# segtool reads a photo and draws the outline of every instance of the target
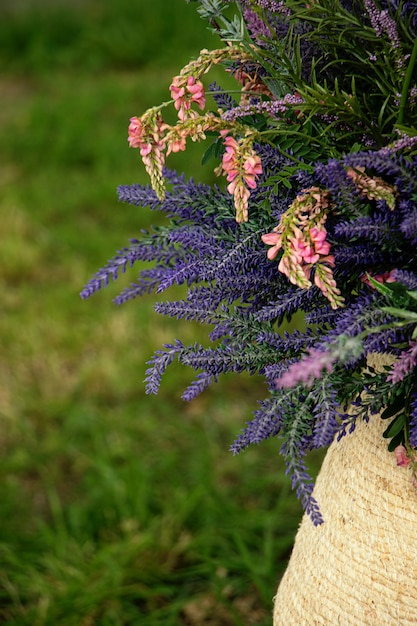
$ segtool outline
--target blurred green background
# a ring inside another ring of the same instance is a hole
[[[146,210],[117,203],[116,186],[147,181],[136,151],[127,149],[128,118],[168,98],[170,80],[200,48],[220,45],[194,10],[196,5],[180,0],[2,0],[0,7],[0,93],[1,313],[0,412],[1,419],[0,542],[0,623],[7,625],[47,626],[270,625],[273,595],[290,550],[302,509],[290,490],[278,452],[280,443],[272,440],[235,458],[227,449],[266,393],[263,381],[247,377],[227,377],[188,406],[179,397],[195,373],[174,367],[166,375],[159,397],[145,396],[143,381],[146,363],[155,349],[177,337],[189,343],[205,336],[203,328],[162,318],[153,313],[154,296],[116,308],[111,299],[136,277],[134,270],[86,302],[78,294],[91,275],[143,228],[159,218]],[[193,146],[167,164],[208,183],[214,178],[210,167],[199,166],[203,146]],[[221,69],[212,78],[222,81]]]

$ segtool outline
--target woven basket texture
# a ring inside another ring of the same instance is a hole
[[[382,433],[388,424],[376,415],[367,423],[358,423],[355,432],[330,446],[317,479],[314,493],[324,518],[324,524],[314,527],[309,517],[305,515],[298,531],[289,563],[278,589],[274,607],[274,626],[398,626],[417,626],[417,493],[411,481],[411,467],[397,467],[394,454],[388,452]]]

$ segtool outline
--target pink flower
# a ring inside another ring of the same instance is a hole
[[[172,82],[170,86],[170,90],[171,96],[175,103],[183,97],[185,93],[185,87],[183,83],[181,86],[181,77],[179,76],[175,76],[177,77],[174,77]]]
[[[286,275],[292,284],[304,289],[310,289],[312,285],[311,277],[314,272],[314,283],[331,303],[332,309],[343,305],[343,298],[340,291],[337,287],[331,268],[335,266],[334,256],[330,254],[331,244],[326,240],[327,232],[324,227],[331,205],[329,201],[328,192],[317,187],[312,187],[305,190],[296,198],[282,215],[278,224],[273,231],[262,236],[262,241],[266,244],[271,246],[267,253],[269,260],[274,259],[282,249],[282,253],[277,270]]]
[[[272,233],[267,233],[261,236],[262,241],[267,245],[273,246],[267,251],[267,256],[269,260],[273,260],[279,252],[282,246],[282,239],[281,235],[277,232],[270,232]]]
[[[152,144],[148,143],[149,144],[140,144],[140,153],[142,157],[145,157],[151,153],[152,149]]]
[[[136,148],[140,147],[143,140],[144,129],[141,120],[137,117],[130,117],[130,123],[128,129],[128,140],[130,147]]]
[[[173,78],[170,88],[171,97],[174,101],[174,107],[178,112],[178,116],[181,121],[184,121],[191,116],[191,103],[196,103],[203,111],[206,101],[204,88],[203,84],[192,76],[185,77],[180,75]]]
[[[167,151],[167,157],[171,152],[175,153],[186,149],[186,137],[184,136],[178,136],[178,137],[170,141],[169,140]]]
[[[256,188],[256,179],[258,175],[262,174],[262,167],[260,157],[257,155],[253,156],[249,156],[246,160],[243,165],[243,169],[245,170],[246,174],[243,175],[244,180],[249,188],[254,189]]]
[[[328,255],[330,251],[330,244],[326,240],[327,233],[325,229],[318,230],[316,227],[310,229],[309,233],[311,241],[314,243],[314,247],[316,252],[321,255]]]
[[[183,77],[179,76],[175,76],[172,81],[170,87],[170,91],[172,99],[176,102],[184,97],[185,91],[185,86],[184,82]]]
[[[307,263],[315,263],[320,259],[320,255],[316,253],[312,247],[307,243],[301,239],[296,239],[291,242],[297,250],[301,256],[301,260]]]
[[[231,136],[226,136],[224,140],[225,150],[222,160],[224,165],[226,165],[235,161],[238,147],[237,141]]]
[[[191,95],[190,100],[198,105],[201,110],[203,110],[205,106],[206,101],[205,96],[205,92],[203,84],[199,81],[195,81],[194,77],[189,76],[187,82],[187,90]]]
[[[398,445],[394,450],[394,453],[396,458],[397,466],[407,466],[410,464],[410,460],[407,454],[406,448],[402,445]]]

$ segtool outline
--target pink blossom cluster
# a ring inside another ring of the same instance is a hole
[[[328,257],[330,250],[330,245],[328,241],[326,241],[327,231],[323,228],[319,230],[316,226],[309,229],[309,236],[307,242],[303,239],[302,235],[296,239],[296,251],[300,255],[303,262],[309,264],[317,263],[320,257],[327,256],[326,260],[329,263],[334,264],[334,257]]]
[[[174,106],[178,113],[178,118],[183,121],[191,117],[196,117],[197,113],[191,110],[191,104],[196,103],[202,111],[204,109],[206,101],[205,96],[205,92],[203,84],[192,76],[186,76],[180,75],[174,77],[170,86],[171,97],[174,101]]]
[[[168,127],[169,129],[165,137],[167,148],[167,157],[171,152],[175,153],[186,149],[186,141],[189,136],[193,142],[205,140],[206,136],[205,132],[208,130],[217,130],[219,118],[209,114],[203,116],[191,117],[184,121],[172,127]]]
[[[308,290],[312,285],[310,278],[314,266],[314,283],[328,300],[334,309],[344,305],[344,301],[334,279],[332,269],[335,264],[334,256],[330,254],[331,246],[327,239],[327,232],[324,226],[328,212],[331,208],[328,192],[317,187],[312,187],[303,191],[283,214],[278,225],[269,233],[262,235],[262,241],[271,247],[268,251],[267,255],[270,260],[274,259],[282,249],[283,252],[277,269],[288,277],[291,283]]]
[[[227,180],[229,184],[227,188],[228,192],[234,196],[234,201],[236,209],[236,222],[243,222],[248,220],[248,202],[250,195],[250,191],[256,188],[256,179],[262,172],[262,166],[260,158],[253,149],[250,143],[244,139],[237,141],[231,136],[226,134],[229,131],[221,131],[220,134],[224,136],[224,144],[226,148],[223,155],[221,167],[223,171],[227,176]]]
[[[164,132],[168,127],[163,121],[161,116],[157,113],[145,114],[142,118],[134,117],[130,118],[130,123],[128,129],[128,141],[131,148],[140,148],[140,153],[146,170],[150,177],[152,186],[160,199],[164,199],[165,187],[162,172],[165,162],[165,156],[164,152],[165,146]]]
[[[293,236],[288,240],[287,253],[282,256],[278,266],[278,270],[286,275],[293,284],[299,284],[299,282],[294,274],[294,267],[296,266],[302,269],[306,281],[310,280],[312,265],[320,261],[325,262],[333,267],[334,265],[334,257],[329,254],[331,248],[330,243],[326,240],[327,232],[324,227],[318,228],[315,225],[306,232],[297,227],[292,228]],[[265,244],[273,246],[268,251],[267,256],[271,261],[275,258],[283,246],[283,239],[280,226],[273,230],[273,232],[262,235],[262,240]]]
[[[368,198],[372,200],[384,200],[387,204],[390,210],[394,210],[396,203],[397,191],[396,187],[386,182],[381,178],[377,176],[371,177],[365,174],[363,167],[354,168],[350,167],[346,171],[347,176],[350,178],[355,185],[360,195]]]

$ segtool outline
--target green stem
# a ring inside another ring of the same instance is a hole
[[[413,74],[414,69],[417,59],[417,38],[416,38],[413,49],[407,69],[404,79],[402,90],[397,122],[398,126],[403,123],[406,104],[408,98],[409,90]]]
[[[392,321],[394,322],[389,322],[381,325],[377,327],[369,328],[363,331],[354,337],[361,340],[367,338],[371,334],[377,333],[383,330],[390,329],[395,327],[399,328],[415,323],[408,321],[396,321],[398,322]]]

